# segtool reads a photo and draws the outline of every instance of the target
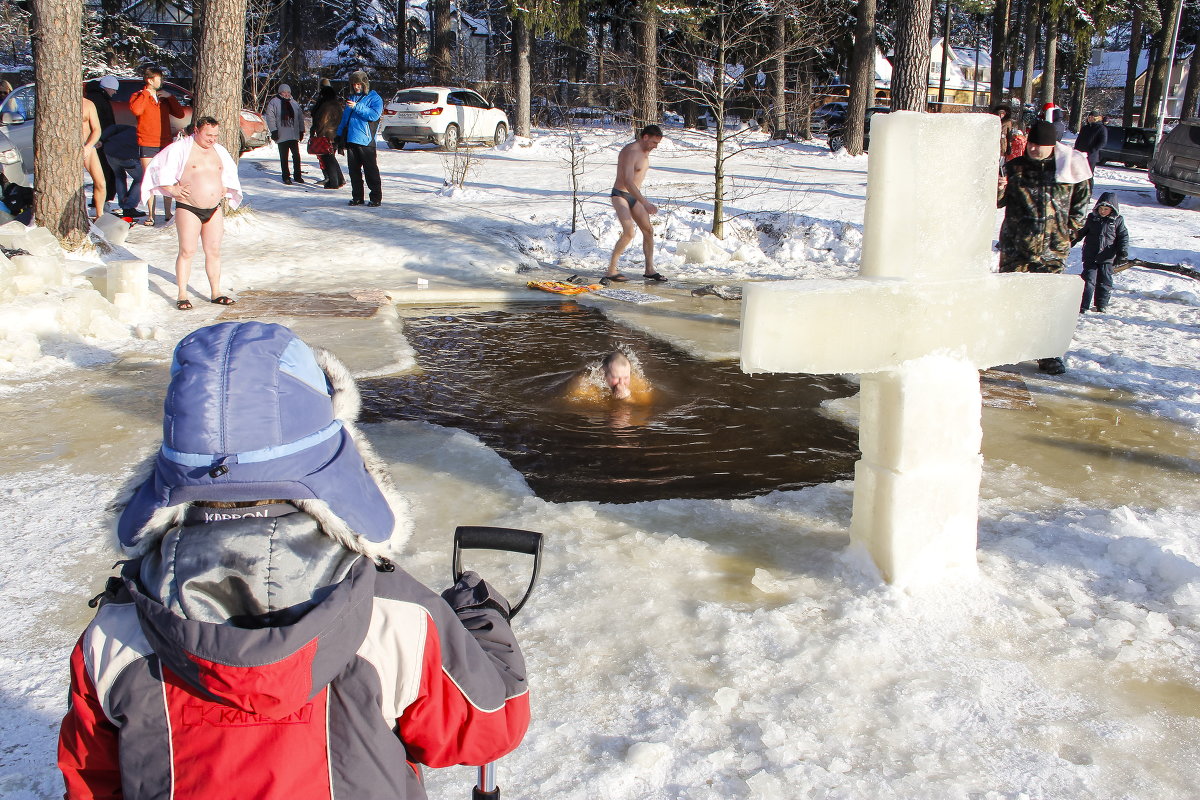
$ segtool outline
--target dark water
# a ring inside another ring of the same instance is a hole
[[[518,469],[538,496],[551,501],[631,502],[665,498],[738,498],[848,478],[858,454],[856,433],[816,412],[820,401],[852,395],[856,388],[835,376],[745,376],[735,362],[705,362],[612,322],[596,310],[572,304],[495,309],[409,309],[404,334],[417,352],[422,374],[361,381],[365,422],[392,419],[420,420],[464,430],[476,435]],[[584,407],[564,399],[571,375],[619,344],[631,351],[653,388],[653,403],[642,408],[608,400]]]

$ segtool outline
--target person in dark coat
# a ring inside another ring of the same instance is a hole
[[[336,135],[343,111],[344,105],[327,79],[323,79],[319,93],[311,108],[312,126],[309,147],[309,152],[317,155],[324,177],[324,189],[339,189],[346,183],[339,163],[334,152]]]
[[[95,104],[101,132],[115,124],[114,112],[111,103],[111,98],[119,88],[119,81],[115,76],[107,75],[99,79],[90,81],[86,84],[84,96]],[[100,163],[104,175],[107,188],[106,202],[116,198],[115,181],[115,176],[102,148],[104,136],[99,146]]]
[[[1105,124],[1105,117],[1097,110],[1091,110],[1086,117],[1087,121],[1081,128],[1075,143],[1074,148],[1086,154],[1090,167],[1094,171],[1098,163],[1101,149],[1106,145],[1108,136]]]
[[[1006,209],[999,238],[1000,251],[999,272],[1063,273],[1072,243],[1086,219],[1091,174],[1084,156],[1067,145],[1056,143],[1054,123],[1043,120],[1036,123],[1030,133],[1026,153],[1006,163],[1003,176],[999,180],[998,206]],[[1039,359],[1039,369],[1050,374],[1062,374],[1067,369],[1060,358]]]
[[[103,129],[100,140],[103,145],[103,156],[114,175],[114,189],[117,201],[124,217],[143,216],[135,210],[140,200],[142,179],[144,172],[141,162],[136,127],[128,125],[111,125]]]
[[[1128,231],[1120,213],[1115,193],[1107,191],[1101,195],[1094,209],[1088,216],[1082,228],[1075,238],[1075,242],[1083,241],[1083,275],[1084,285],[1080,313],[1086,312],[1094,301],[1094,311],[1104,312],[1108,306],[1113,282],[1113,269],[1115,264],[1128,259]]]

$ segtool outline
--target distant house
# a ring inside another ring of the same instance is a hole
[[[189,81],[193,77],[192,68],[194,61],[192,38],[192,17],[188,8],[174,0],[134,0],[122,10],[122,14],[132,21],[154,31],[154,43],[179,55],[178,66],[169,78]]]
[[[1127,83],[1129,50],[1111,51],[1098,46],[1094,50],[1088,74],[1089,106],[1096,105],[1105,113],[1119,114],[1123,106],[1125,88]],[[1192,53],[1194,45],[1181,43],[1177,51],[1169,83],[1165,118],[1179,118]],[[1135,115],[1142,116],[1141,106],[1149,77],[1148,53],[1144,48],[1139,55],[1134,84]]]

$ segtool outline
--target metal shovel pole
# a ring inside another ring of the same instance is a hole
[[[481,526],[460,526],[455,530],[453,560],[453,577],[456,584],[462,575],[461,549],[485,549],[523,553],[534,557],[532,573],[528,586],[520,601],[511,607],[509,617],[510,621],[525,604],[533,590],[539,574],[543,539],[542,533],[516,529]],[[491,762],[479,767],[477,784],[473,791],[472,800],[500,800],[499,788],[496,783],[495,763]]]

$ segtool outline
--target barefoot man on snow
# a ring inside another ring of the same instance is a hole
[[[196,121],[193,134],[166,147],[152,159],[142,185],[143,203],[154,193],[175,200],[177,205],[176,222],[179,247],[176,263],[178,310],[188,310],[193,307],[187,296],[187,287],[198,238],[203,246],[206,273],[210,284],[210,302],[230,306],[236,301],[219,291],[221,260],[220,250],[223,228],[222,200],[228,198],[232,209],[240,204],[242,195],[236,166],[227,150],[217,142],[219,130],[217,119],[205,116]]]
[[[617,176],[611,192],[611,201],[622,228],[622,233],[615,245],[606,276],[602,279],[602,283],[628,281],[627,277],[620,273],[617,266],[619,257],[635,236],[635,225],[642,231],[645,266],[644,279],[648,281],[666,282],[666,278],[656,272],[653,266],[653,233],[649,216],[658,212],[657,206],[645,198],[641,191],[641,187],[649,168],[649,155],[661,142],[663,135],[660,126],[651,124],[643,128],[636,141],[625,146],[618,155]]]

